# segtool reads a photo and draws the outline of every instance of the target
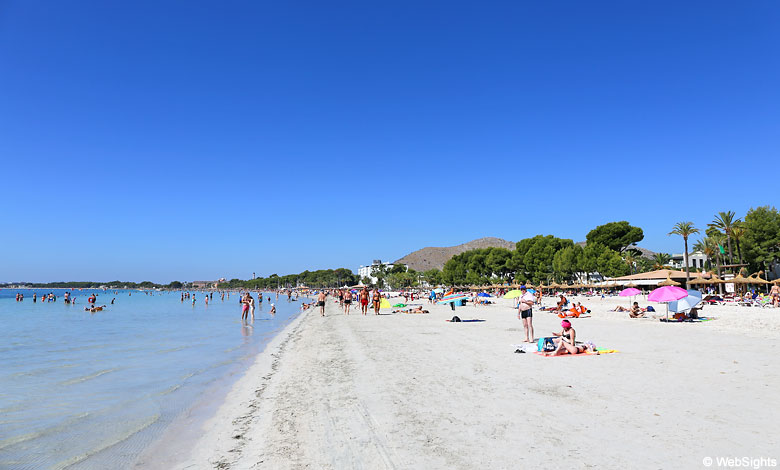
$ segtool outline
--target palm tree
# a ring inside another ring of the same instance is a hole
[[[715,218],[708,226],[719,230],[726,235],[729,253],[729,264],[733,264],[733,255],[731,243],[732,229],[742,221],[739,219],[735,219],[735,214],[733,211],[723,212],[722,211],[717,214]]]
[[[673,228],[673,230],[667,235],[679,235],[683,237],[684,241],[684,262],[686,274],[686,288],[688,288],[688,284],[690,280],[688,257],[688,237],[693,234],[699,233],[699,229],[695,228],[692,222],[678,222]]]
[[[743,264],[743,258],[741,252],[740,241],[744,236],[746,230],[741,224],[736,224],[732,227],[731,231],[731,235],[734,239],[737,248],[739,261],[740,264]]]
[[[693,246],[693,250],[698,251],[702,253],[707,257],[707,261],[708,269],[712,270],[712,259],[715,258],[719,265],[718,259],[716,257],[718,252],[717,248],[717,244],[709,237],[705,237],[697,242]]]
[[[653,259],[654,265],[654,269],[665,269],[671,260],[671,256],[666,253],[655,253]]]
[[[636,258],[630,253],[626,253],[623,257],[624,262],[628,265],[631,274],[634,274],[634,267],[636,263]]]

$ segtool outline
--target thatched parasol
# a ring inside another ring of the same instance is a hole
[[[633,283],[630,283],[626,285],[623,287],[630,288],[636,288],[639,286]]]
[[[752,282],[750,283],[766,285],[771,283],[759,277],[761,273],[761,272],[752,275],[746,278]]]
[[[701,285],[718,284],[724,282],[714,277],[712,279],[708,279],[701,277],[700,278],[696,278],[690,281],[689,284],[692,285]]]
[[[743,284],[749,284],[753,281],[749,280],[751,279],[745,278],[740,272],[737,276],[731,279],[725,280],[726,283]]]
[[[672,280],[670,276],[670,274],[668,274],[666,280],[659,283],[658,282],[658,286],[679,286],[682,285],[678,282]]]

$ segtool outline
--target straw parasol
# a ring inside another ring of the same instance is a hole
[[[630,283],[625,285],[624,287],[629,288],[637,288],[638,286],[632,282]]]
[[[762,272],[761,271],[759,272],[754,274],[748,277],[748,280],[755,284],[761,284],[763,285],[770,284],[770,282],[763,279],[759,277]]]
[[[689,284],[692,285],[701,285],[718,284],[724,282],[714,277],[712,279],[708,279],[701,277],[700,278],[696,278],[690,281]]]
[[[659,283],[658,282],[658,286],[680,286],[681,284],[671,279],[670,274],[668,274],[666,280]]]
[[[740,273],[735,277],[725,281],[726,283],[743,284],[748,284],[752,282],[750,279],[746,278]]]

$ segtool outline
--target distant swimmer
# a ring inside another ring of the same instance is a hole
[[[65,292],[64,295],[64,302],[67,304],[71,302],[70,294],[69,292]]]
[[[276,308],[274,304],[272,303],[271,302],[271,307],[270,314],[275,315],[276,313]]]
[[[112,298],[111,303],[113,305],[115,301],[115,298]]]
[[[192,298],[192,305],[194,306],[196,302],[196,297],[193,293]]]
[[[88,303],[93,304],[96,302],[96,295],[93,293],[88,299]]]
[[[32,299],[35,304],[37,301],[37,297],[36,293],[33,293],[33,297]]]
[[[249,291],[248,293],[247,291],[247,300],[250,308],[251,318],[254,319],[255,305],[255,300]]]
[[[206,295],[204,300],[206,305],[207,307],[210,299],[209,295]]]
[[[85,309],[83,310],[88,311],[93,313],[95,312],[102,311],[106,306],[107,305],[103,305],[101,306],[97,306],[85,307]]]
[[[318,304],[317,304],[320,308],[320,312],[322,317],[324,317],[325,309],[326,295],[324,291],[320,291],[317,298]]]

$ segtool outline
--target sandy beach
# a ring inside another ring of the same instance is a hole
[[[558,467],[587,468],[705,468],[705,457],[780,459],[780,435],[774,401],[780,382],[776,360],[780,330],[780,309],[706,306],[702,314],[716,319],[705,323],[665,324],[653,319],[629,319],[626,314],[608,311],[616,305],[627,305],[626,298],[575,298],[592,310],[592,317],[572,320],[578,337],[621,352],[607,355],[551,358],[514,352],[524,333],[509,300],[499,299],[497,305],[459,307],[454,314],[481,322],[448,323],[453,313],[448,307],[419,302],[432,313],[426,314],[342,315],[336,304],[329,300],[325,318],[309,309],[271,343],[199,432],[190,449],[164,463],[167,468],[285,469],[289,468],[442,469]],[[537,338],[559,330],[560,318],[538,310],[533,314]]]

